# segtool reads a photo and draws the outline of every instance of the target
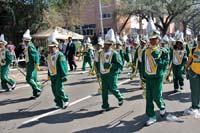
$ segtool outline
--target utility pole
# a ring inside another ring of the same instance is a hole
[[[102,13],[102,9],[101,0],[99,0],[99,5],[100,19],[100,23],[101,31],[101,35],[104,39],[104,35],[103,22]]]

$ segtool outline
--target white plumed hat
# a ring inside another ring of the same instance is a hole
[[[104,41],[100,36],[98,39],[98,45],[104,46]]]
[[[4,44],[5,46],[7,43],[7,41],[5,41],[4,34],[1,34],[0,39],[0,43]]]
[[[104,44],[111,44],[116,43],[116,41],[114,31],[113,29],[110,29],[105,36],[105,40]]]
[[[30,41],[32,38],[30,34],[30,30],[28,28],[25,33],[23,35],[23,40],[26,41]]]
[[[58,35],[58,33],[56,29],[48,38],[49,43],[48,46],[58,46],[59,43],[58,42],[56,39]]]

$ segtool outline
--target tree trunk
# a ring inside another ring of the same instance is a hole
[[[123,25],[120,30],[119,34],[121,34],[121,33],[125,27],[132,15],[132,13],[130,13]]]
[[[182,20],[183,29],[184,37],[186,34],[187,23],[183,21]]]

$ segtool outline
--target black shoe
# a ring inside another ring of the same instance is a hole
[[[180,87],[180,90],[183,90],[183,87]]]
[[[101,113],[106,112],[110,110],[110,108],[104,109],[105,108],[101,108],[103,109],[98,112]]]
[[[172,92],[177,93],[178,91],[178,89],[176,89]]]
[[[36,99],[36,96],[31,96],[29,99],[31,100]]]
[[[120,106],[124,105],[123,104],[123,99],[119,101],[118,104]]]
[[[77,69],[77,66],[76,65],[74,71],[78,70]]]
[[[40,97],[41,93],[42,92],[36,92],[38,93],[34,96],[37,98]]]

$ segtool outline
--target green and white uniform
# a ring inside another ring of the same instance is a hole
[[[187,53],[186,49],[183,49],[185,48],[178,50],[180,49],[174,48],[170,50],[170,59],[172,62],[173,78],[174,86],[174,90],[178,90],[178,89],[180,85],[181,90],[184,85],[184,73],[185,65],[187,61]]]
[[[168,52],[166,49],[162,48],[162,49],[158,46],[153,48],[149,47],[144,50],[142,56],[142,70],[144,75],[143,76],[146,80],[146,115],[152,118],[156,118],[153,101],[155,101],[155,102],[160,110],[164,110],[165,108],[165,103],[162,96],[163,83],[163,79],[165,72],[167,64],[168,66],[169,61]]]
[[[105,109],[109,109],[108,97],[108,93],[109,91],[119,100],[117,101],[121,101],[123,100],[123,96],[122,95],[118,89],[117,84],[118,80],[118,76],[120,73],[123,67],[123,65],[122,60],[120,56],[117,52],[113,50],[109,50],[108,52],[101,51],[100,54],[100,69],[102,84],[102,95],[103,103],[102,108]]]
[[[42,90],[41,86],[38,82],[37,84],[37,70],[35,66],[38,65],[39,65],[39,56],[38,52],[36,48],[32,42],[29,42],[28,46],[25,48],[25,52],[26,68],[27,73],[26,75],[26,79],[27,83],[29,83],[32,88],[33,92],[33,96],[34,96],[38,97],[36,96],[40,95],[40,94]]]
[[[92,48],[86,48],[86,52],[84,52],[83,60],[82,71],[85,71],[86,69],[86,64],[88,63],[91,69],[92,67],[92,52],[93,54]]]
[[[8,75],[9,67],[12,62],[12,58],[13,58],[12,54],[5,48],[1,48],[3,49],[0,49],[0,57],[1,73],[1,85],[3,90],[8,91],[9,91],[8,83],[11,87],[12,86],[16,83],[15,82],[14,80],[9,78]]]
[[[52,90],[54,97],[55,97],[54,100],[57,106],[61,108],[64,106],[63,103],[64,102],[68,102],[69,100],[69,99],[68,95],[65,94],[64,89],[63,82],[66,81],[67,81],[68,70],[68,66],[67,65],[65,56],[60,52],[57,49],[57,51],[53,53],[48,55],[48,76],[50,77]]]

